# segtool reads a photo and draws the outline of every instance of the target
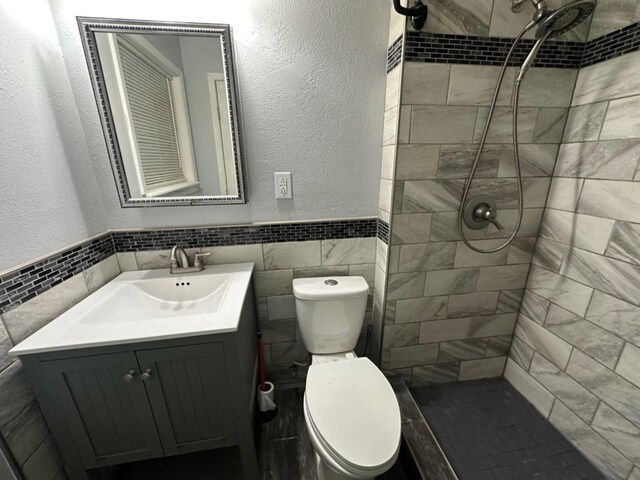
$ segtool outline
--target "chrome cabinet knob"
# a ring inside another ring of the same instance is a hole
[[[124,377],[125,382],[129,383],[130,382],[134,380],[135,370],[130,370]]]
[[[145,381],[152,377],[151,376],[152,370],[148,368],[144,370],[144,371],[140,376],[140,378],[144,381]]]

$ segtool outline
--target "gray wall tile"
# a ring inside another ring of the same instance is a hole
[[[23,472],[27,480],[47,480],[54,479],[60,469],[63,465],[63,460],[53,437],[49,436],[38,448],[22,467]]]
[[[115,255],[112,256],[104,260],[84,271],[82,273],[89,293],[93,293],[97,290],[116,277],[121,273],[120,267],[117,259]]]
[[[17,462],[21,465],[28,459],[49,435],[49,430],[36,402],[31,402],[25,409],[21,411],[10,421],[0,429],[9,447]]]
[[[541,226],[539,235],[544,238],[563,243],[598,253],[604,253],[607,247],[614,225],[614,220],[598,217],[588,215],[576,214],[559,210],[546,209]]]
[[[637,319],[640,318],[640,307],[628,303],[619,299],[595,290],[586,315],[586,318],[595,324],[619,336],[624,339],[634,343],[640,346],[640,325]]]
[[[401,102],[405,105],[409,104],[444,105],[447,101],[447,94],[451,65],[445,64],[405,62],[402,83],[402,91]]]
[[[610,101],[600,136],[600,139],[615,139],[636,138],[640,138],[640,119],[637,118],[637,113],[640,108],[640,96],[634,96]]]
[[[499,291],[493,291],[489,292],[485,292],[464,294],[452,295],[449,298],[447,313],[448,317],[459,317],[494,314],[496,311],[499,295]]]
[[[580,315],[584,315],[590,300],[593,289],[565,277],[532,265],[528,281],[527,288],[538,295],[559,305],[568,310]]]
[[[438,159],[440,151],[440,145],[434,145],[408,144],[410,145],[398,145],[397,150],[397,165],[395,175],[395,180],[411,180],[436,179],[438,168]]]
[[[447,312],[448,296],[436,296],[434,297],[429,297],[401,300],[396,301],[395,323],[419,322],[437,320],[446,318]]]
[[[413,244],[425,242],[429,240],[430,229],[432,214],[426,213],[422,214],[400,214],[394,215],[392,237],[391,242],[393,245],[402,244]]]
[[[450,33],[487,36],[489,32],[489,27],[490,23],[493,0],[482,0],[471,3],[461,0],[454,0],[444,4],[440,2],[432,0],[427,0],[425,3],[430,6],[430,14],[424,29],[426,31],[436,33]]]
[[[322,265],[367,264],[375,263],[375,252],[376,238],[356,238],[352,239],[322,240]]]
[[[452,65],[447,104],[454,105],[489,105],[493,96],[501,67],[490,66],[468,65]],[[497,105],[503,106],[510,105],[516,70],[510,67],[506,72],[502,87],[499,95]]]
[[[517,337],[514,335],[509,354],[509,358],[515,362],[519,366],[526,371],[528,371],[534,354],[535,350]]]
[[[435,271],[427,272],[426,278],[425,291],[425,296],[434,296],[461,293],[470,293],[475,291],[477,285],[480,272],[479,268],[462,269]]]
[[[536,323],[520,314],[515,330],[515,335],[529,345],[546,358],[554,363],[561,369],[565,369],[569,360],[573,347],[569,344]]]
[[[488,338],[481,338],[479,339],[468,339],[456,341],[444,342],[440,343],[440,349],[438,357],[438,362],[441,363],[464,360],[468,360],[484,358],[487,350]]]
[[[16,361],[0,373],[0,429],[4,428],[11,421],[30,404],[35,400],[32,391],[28,384],[21,365],[20,361]]]
[[[412,377],[412,384],[416,386],[421,385],[425,385],[437,383],[444,383],[457,380],[460,364],[457,362],[451,362],[449,363],[441,363],[433,365],[423,366],[413,368]]]
[[[483,359],[462,361],[460,364],[459,380],[470,380],[484,378],[498,377],[502,375],[505,367],[506,357],[496,357],[492,358],[487,358]]]
[[[516,315],[512,313],[505,314],[462,318],[458,318],[420,323],[420,328],[419,343],[432,343],[445,341],[484,337],[511,334],[516,320]]]
[[[427,345],[418,345],[395,348],[391,348],[390,353],[390,369],[401,368],[432,364],[436,362],[438,354],[438,344],[429,344]]]
[[[293,276],[293,270],[289,269],[287,270],[273,270],[275,271],[254,272],[254,284],[256,292],[255,293],[257,297],[261,297],[285,295],[291,295],[293,292],[292,286]]]
[[[640,141],[636,139],[630,140],[614,140],[606,141],[563,144],[560,149],[554,175],[562,177],[572,177],[619,180],[629,180],[633,178],[640,155]]]
[[[609,218],[631,222],[640,223],[640,183],[607,181],[601,180],[585,180],[579,202],[577,212],[584,213]]]
[[[618,363],[614,371],[627,380],[634,384],[640,389],[640,348],[627,342]]]
[[[441,243],[428,243],[408,245],[404,245],[400,247],[399,267],[399,272],[410,272],[434,270],[439,270],[453,267],[456,254],[456,243],[452,242],[445,242]]]
[[[433,144],[454,143],[472,143],[474,136],[474,130],[476,122],[477,108],[468,106],[423,106],[419,105],[412,108],[410,143],[429,143]]]
[[[304,242],[291,242],[264,244],[263,246],[265,269],[270,270],[321,266],[321,241],[306,241]]]
[[[640,265],[640,249],[638,249],[638,240],[640,237],[640,225],[623,222],[616,222],[615,226],[605,253],[605,255],[638,265]]]
[[[629,422],[606,404],[601,402],[592,424],[593,429],[596,431],[630,460],[636,464],[640,464],[640,429]]]
[[[563,142],[580,142],[598,139],[601,131],[607,109],[608,103],[605,102],[598,103],[574,107],[570,109],[565,128]]]
[[[506,364],[504,374],[505,378],[545,417],[548,417],[554,403],[555,397],[509,357]]]

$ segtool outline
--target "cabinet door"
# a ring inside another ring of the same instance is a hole
[[[45,379],[51,396],[46,400],[56,402],[57,411],[61,412],[69,432],[86,468],[91,468],[163,456],[162,448],[144,387],[139,375],[137,360],[133,352],[50,361],[46,362]],[[133,378],[124,376],[134,370]]]
[[[233,444],[233,411],[230,407],[228,381],[223,347],[221,343],[206,344],[141,351],[136,352],[141,370],[147,373],[145,384],[165,453],[171,455],[186,453]]]

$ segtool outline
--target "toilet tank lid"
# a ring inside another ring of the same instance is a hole
[[[336,300],[358,298],[368,295],[369,288],[365,279],[360,276],[335,276],[331,277],[299,278],[293,280],[293,286],[294,296],[299,299],[310,300]]]

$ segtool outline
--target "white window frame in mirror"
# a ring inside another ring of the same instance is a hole
[[[120,201],[122,207],[178,206],[189,206],[246,203],[243,150],[241,137],[239,107],[230,26],[222,24],[173,23],[157,21],[108,19],[99,18],[77,17],[95,96],[98,106]],[[174,187],[170,185],[154,191],[146,191],[136,152],[135,132],[130,128],[116,133],[114,126],[116,118],[130,116],[129,107],[126,103],[126,88],[120,77],[119,54],[114,35],[109,35],[109,41],[98,41],[95,32],[126,34],[167,33],[183,35],[216,36],[221,40],[225,74],[209,74],[208,81],[211,89],[211,82],[225,81],[225,94],[228,108],[226,112],[218,113],[218,105],[214,105],[214,100],[220,93],[219,87],[215,89],[216,97],[211,97],[214,136],[219,153],[232,152],[233,164],[218,165],[221,187],[226,187],[233,181],[236,185],[237,195],[197,196],[188,196],[189,191],[197,187],[198,181],[191,139],[182,72],[148,42],[130,35],[124,37],[162,66],[162,69],[173,76],[172,91],[178,93],[174,113],[183,120],[175,122],[180,131],[176,133],[180,140],[180,155],[185,161],[183,165],[186,182]],[[229,116],[230,142],[222,142],[222,131],[220,118],[224,113]],[[106,87],[107,81],[115,82],[121,94],[110,101]],[[141,197],[133,197],[129,186],[132,180],[139,188]],[[185,196],[161,196],[173,192],[185,192]],[[127,179],[127,171],[135,173],[136,179]]]

